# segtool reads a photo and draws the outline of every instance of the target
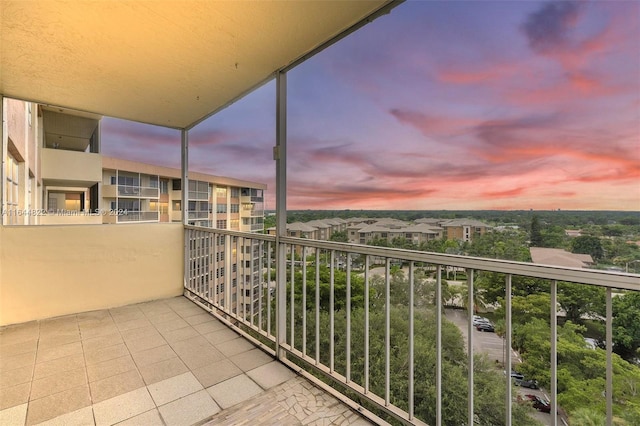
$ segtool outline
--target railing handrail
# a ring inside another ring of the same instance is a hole
[[[574,282],[602,287],[640,291],[640,274],[634,274],[622,272],[555,266],[505,260],[484,258],[393,248],[338,242],[283,236],[280,241],[287,244],[300,245],[316,248],[348,252],[381,257],[396,257],[404,260],[486,271],[568,282]],[[215,232],[241,237],[249,236],[265,241],[275,242],[275,235],[259,234],[191,226],[185,226],[185,228]]]

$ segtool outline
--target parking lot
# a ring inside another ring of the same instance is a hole
[[[511,357],[512,367],[513,371],[518,371],[518,366],[522,361],[518,354],[510,348],[505,348],[505,339],[492,332],[485,332],[477,331],[474,327],[473,334],[473,349],[475,353],[483,353],[487,354],[489,360],[495,361],[497,372],[504,371],[503,365],[505,364],[507,352]],[[446,318],[458,326],[462,333],[466,344],[468,344],[468,319],[466,310],[452,309],[446,309],[445,314]],[[520,395],[530,394],[537,395],[548,401],[549,399],[546,393],[541,388],[537,390],[517,387],[517,390]],[[551,425],[552,421],[550,414],[539,412],[535,412],[534,417],[544,425]],[[558,415],[558,425],[567,424],[560,415]]]

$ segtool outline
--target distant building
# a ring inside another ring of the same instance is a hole
[[[446,239],[451,240],[458,240],[466,242],[470,242],[476,237],[485,234],[490,227],[490,226],[480,221],[469,219],[452,219],[450,220],[439,221],[438,225],[443,228]]]
[[[565,251],[565,250],[553,248],[531,247],[530,251],[532,262],[536,264],[578,268],[586,268],[594,264],[594,262],[591,256],[587,254],[577,254]]]
[[[570,237],[578,237],[582,235],[581,232],[581,230],[565,230],[565,235],[569,236]]]

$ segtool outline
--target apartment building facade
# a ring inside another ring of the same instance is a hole
[[[11,99],[3,98],[2,118],[3,124],[2,156],[5,164],[2,175],[2,225],[46,225],[158,223],[182,222],[182,186],[181,171],[177,169],[103,156],[100,149],[100,116]],[[253,233],[263,232],[265,184],[195,172],[190,172],[188,184],[187,221],[189,225]],[[234,236],[227,241],[208,241],[197,248],[202,255],[212,262],[202,262],[202,286],[218,293],[222,304],[227,303],[246,311],[257,301],[260,267],[258,242],[253,242],[251,247],[230,248],[239,243]],[[223,294],[225,278],[237,283],[230,295]]]

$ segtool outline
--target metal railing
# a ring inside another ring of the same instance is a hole
[[[132,197],[155,198],[159,198],[159,188],[123,185],[118,185],[118,197]]]
[[[569,268],[314,240],[227,231],[185,226],[185,294],[190,296],[264,349],[309,377],[318,376],[331,382],[368,414],[374,411],[408,424],[449,424],[445,397],[450,398],[449,384],[444,386],[443,369],[450,368],[448,346],[442,335],[450,326],[445,316],[446,270],[464,271],[464,281],[456,283],[462,290],[459,303],[474,307],[477,294],[476,281],[488,273],[497,273],[504,284],[505,331],[504,342],[509,353],[512,345],[512,291],[515,277],[526,277],[548,282],[550,298],[550,382],[549,397],[552,414],[558,412],[558,346],[558,284],[566,282],[598,287],[606,289],[606,390],[607,417],[612,420],[613,388],[611,291],[640,291],[640,276],[621,273]],[[474,375],[481,374],[481,360],[474,351],[474,333],[473,316],[468,312],[465,319],[467,336],[465,357],[466,395],[458,395],[458,399],[466,401],[465,419],[457,417],[456,424],[478,424],[476,381]],[[424,415],[424,347],[415,345],[428,328],[425,324],[432,324],[435,346],[434,362],[430,371],[432,387],[428,391],[432,414]],[[511,424],[515,404],[511,378],[500,370],[500,380],[504,385],[504,402],[494,401],[502,424]],[[263,268],[258,272],[245,268],[246,260],[257,260]],[[246,289],[255,299],[248,309],[244,297],[232,297],[233,293],[247,294]],[[499,368],[512,371],[512,360],[509,354]],[[224,264],[214,262],[218,251],[226,252]],[[397,281],[398,271],[403,266],[407,273],[403,281]],[[407,358],[398,359],[398,350],[406,347]],[[277,264],[285,265],[286,270],[276,276]],[[561,419],[550,415],[550,424],[557,425]],[[278,252],[287,259],[277,261]],[[218,272],[224,266],[223,278]]]
[[[155,211],[148,212],[142,211],[127,211],[122,213],[118,214],[117,219],[118,222],[131,222],[154,221],[159,221],[159,212]]]

